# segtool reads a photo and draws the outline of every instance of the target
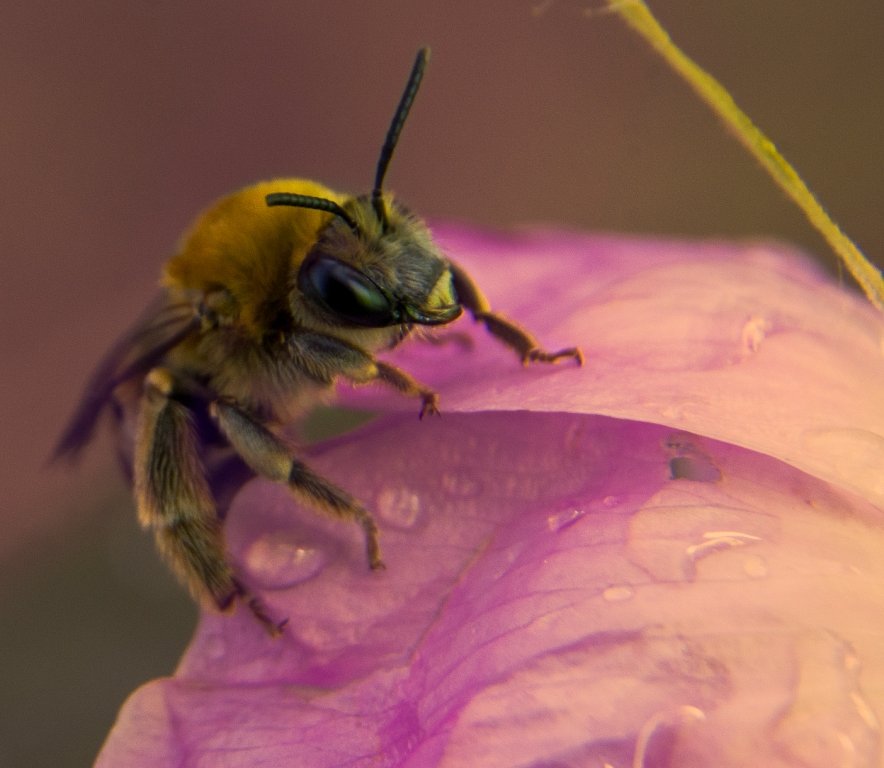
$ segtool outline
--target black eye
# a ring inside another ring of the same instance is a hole
[[[299,273],[298,283],[301,290],[343,320],[351,324],[368,327],[380,327],[398,324],[399,318],[389,300],[369,278],[357,270],[335,259],[320,257],[306,261]]]

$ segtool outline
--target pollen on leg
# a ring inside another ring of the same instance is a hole
[[[145,378],[145,388],[151,388],[166,397],[170,395],[174,388],[174,380],[172,375],[168,370],[161,368],[154,368],[149,372]]]

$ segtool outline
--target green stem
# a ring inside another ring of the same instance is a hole
[[[880,310],[884,312],[884,279],[879,271],[829,216],[797,173],[765,135],[737,105],[725,87],[685,54],[672,40],[642,0],[609,0],[609,9],[618,14],[656,50],[664,59],[718,115],[775,181],[797,205],[840,257],[872,303]]]

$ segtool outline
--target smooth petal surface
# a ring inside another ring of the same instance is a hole
[[[99,766],[615,766],[880,766],[880,718],[884,710],[884,536],[881,477],[884,413],[880,318],[792,255],[760,247],[643,243],[548,233],[499,238],[449,228],[439,236],[503,308],[553,348],[581,344],[588,358],[585,367],[523,368],[478,331],[471,350],[415,344],[400,350],[395,361],[442,393],[445,416],[419,424],[414,414],[390,415],[313,453],[310,464],[367,502],[380,521],[387,572],[368,573],[359,530],[300,508],[283,489],[257,480],[234,501],[226,526],[229,545],[245,577],[289,623],[283,638],[272,642],[245,610],[227,618],[207,613],[174,678],[146,684],[129,699],[98,760]],[[382,394],[364,390],[343,394],[350,403],[388,402]]]

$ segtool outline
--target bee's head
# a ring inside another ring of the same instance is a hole
[[[311,303],[313,309],[326,323],[376,328],[393,326],[434,325],[449,323],[461,314],[447,260],[440,253],[424,223],[385,195],[386,217],[380,222],[368,195],[348,200],[343,207],[346,217],[336,216],[321,233],[317,242],[306,257],[298,273],[297,286],[300,296]]]
[[[422,49],[418,55],[380,153],[373,190],[370,194],[349,199],[342,205],[329,199],[285,193],[267,195],[268,206],[285,205],[323,210],[333,214],[304,260],[297,275],[298,298],[310,302],[312,310],[327,324],[369,328],[443,324],[454,320],[462,311],[456,296],[448,263],[435,246],[424,222],[411,214],[382,189],[384,178],[401,130],[419,86],[429,55],[428,49]]]

